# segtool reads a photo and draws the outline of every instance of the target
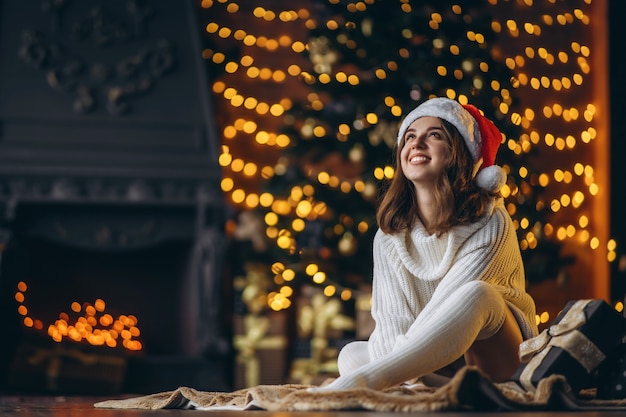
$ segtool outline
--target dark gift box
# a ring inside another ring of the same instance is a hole
[[[9,372],[7,385],[11,388],[23,391],[40,391],[58,394],[116,394],[122,391],[126,368],[126,358],[117,353],[109,352],[105,349],[101,350],[80,345],[55,344],[51,347],[24,345],[19,346]]]
[[[600,366],[598,370],[598,374],[597,399],[622,399],[626,398],[626,344],[622,343],[614,350]]]
[[[523,342],[520,346],[520,358],[523,363],[511,378],[528,391],[534,391],[540,380],[554,374],[564,375],[573,390],[577,392],[581,389],[596,387],[596,370],[606,357],[618,344],[626,331],[626,320],[608,304],[602,300],[578,300],[569,302],[548,328],[535,338]]]
[[[285,312],[275,312],[262,315],[233,316],[234,331],[233,344],[237,351],[235,371],[235,385],[236,389],[246,388],[258,385],[270,385],[283,383],[287,373],[287,354],[288,350],[287,327],[287,316]]]

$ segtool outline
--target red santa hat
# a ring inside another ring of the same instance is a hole
[[[437,117],[447,121],[457,128],[472,156],[474,164],[474,178],[478,186],[493,192],[499,191],[506,181],[506,174],[503,169],[495,164],[495,158],[499,147],[502,142],[502,134],[494,124],[482,114],[480,110],[472,105],[462,105],[456,101],[446,98],[435,98],[425,101],[406,116],[401,124],[398,134],[398,144],[400,144],[408,127],[418,118],[428,116]]]

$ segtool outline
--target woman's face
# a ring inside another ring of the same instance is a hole
[[[427,117],[417,118],[405,132],[400,153],[400,159],[402,171],[406,178],[417,187],[431,186],[437,178],[443,174],[447,166],[448,156],[450,152],[450,141],[441,120],[436,117]]]

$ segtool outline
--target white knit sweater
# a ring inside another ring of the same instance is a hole
[[[495,286],[502,295],[518,321],[524,339],[537,335],[534,300],[526,293],[524,270],[518,243],[511,219],[505,209],[501,198],[495,198],[485,216],[475,223],[456,227],[440,237],[428,234],[420,222],[413,229],[391,235],[378,231],[375,237],[373,249],[374,255],[372,313],[376,326],[368,342],[371,361],[392,351],[394,347],[403,344],[406,339],[405,334],[411,325],[419,326],[420,322],[425,322],[436,305],[456,288],[469,281],[482,280]]]

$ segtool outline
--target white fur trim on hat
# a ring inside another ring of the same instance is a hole
[[[445,98],[434,98],[424,102],[409,113],[404,119],[400,127],[398,134],[398,144],[400,143],[409,126],[416,120],[421,117],[431,116],[443,119],[455,126],[463,138],[473,158],[474,163],[478,163],[481,158],[481,140],[479,128],[477,122],[468,111],[464,109],[462,105],[453,100]]]

